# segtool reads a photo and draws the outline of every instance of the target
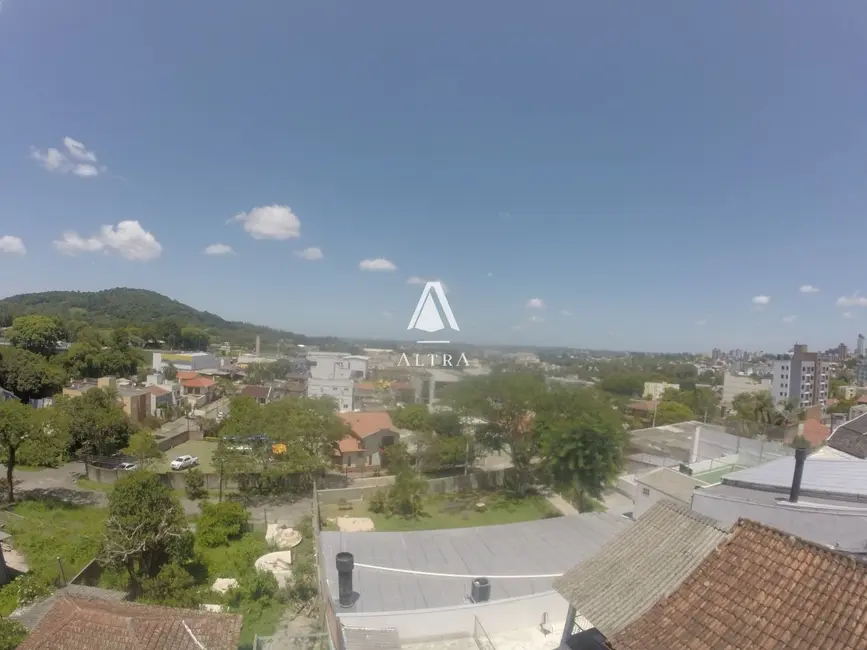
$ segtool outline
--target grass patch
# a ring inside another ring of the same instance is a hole
[[[349,509],[341,509],[337,504],[320,506],[322,521],[342,516],[371,518],[377,531],[384,532],[403,532],[421,530],[470,527],[516,523],[560,516],[559,512],[541,495],[529,495],[523,498],[515,498],[501,492],[466,492],[437,495],[427,495],[424,499],[424,515],[416,519],[409,519],[370,512],[365,501],[348,502]],[[485,507],[481,511],[476,508],[477,503],[484,503]],[[326,529],[336,530],[336,525],[326,525]]]
[[[165,458],[154,463],[154,471],[159,472],[173,472],[170,467],[171,461],[175,458],[182,455],[191,455],[199,458],[199,469],[204,473],[214,473],[214,469],[212,459],[213,454],[217,447],[216,443],[209,440],[198,440],[194,441],[187,441],[171,449],[165,454]],[[181,470],[176,473],[182,473],[187,470]]]
[[[107,494],[112,492],[114,488],[114,484],[102,483],[85,478],[81,478],[77,480],[78,487],[85,490],[102,492]],[[179,499],[186,498],[186,494],[185,490],[171,489],[172,495]],[[220,491],[215,490],[211,490],[206,493],[211,500],[217,500]],[[224,491],[223,498],[225,500],[234,493],[230,492]]]
[[[107,509],[69,504],[58,500],[43,499],[36,501],[26,501],[14,505],[4,517],[4,530],[11,534],[13,547],[26,557],[32,578],[42,584],[53,587],[60,574],[57,558],[61,559],[66,579],[70,580],[95,557],[100,547]],[[0,589],[0,614],[7,615],[18,606],[14,583]]]

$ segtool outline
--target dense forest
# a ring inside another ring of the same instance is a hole
[[[234,321],[228,321],[214,314],[196,309],[158,293],[149,290],[126,288],[115,288],[96,292],[58,291],[23,294],[0,300],[0,327],[9,327],[16,317],[27,315],[42,315],[56,318],[68,325],[80,324],[102,329],[132,327],[154,330],[159,335],[174,328],[166,328],[166,323],[175,323],[179,327],[195,328],[206,332],[211,342],[230,341],[234,346],[253,347],[257,335],[261,337],[262,347],[274,347],[281,341],[299,344],[330,346],[338,341],[332,337],[310,337],[286,331]]]

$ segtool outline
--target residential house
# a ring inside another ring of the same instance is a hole
[[[258,385],[246,385],[240,392],[241,396],[253,398],[259,404],[264,405],[271,401],[272,388],[270,386]]]
[[[587,647],[587,638],[613,637],[652,608],[656,602],[672,593],[726,538],[728,529],[714,520],[691,512],[688,507],[668,501],[660,501],[654,505],[630,527],[622,531],[601,550],[554,580],[553,587],[569,604],[560,650]],[[575,621],[579,616],[584,619],[581,631],[575,629]]]
[[[80,396],[95,388],[100,388],[114,391],[128,416],[135,422],[141,422],[151,414],[151,392],[147,389],[128,386],[119,386],[115,377],[104,377],[97,380],[86,379],[73,382],[70,386],[63,388],[63,395],[74,397]]]
[[[827,441],[831,434],[831,429],[823,424],[821,421],[815,418],[808,418],[798,424],[798,428],[797,435],[802,437],[814,448],[821,446]]]
[[[10,391],[0,387],[0,401],[4,401],[12,399],[18,400],[19,398]]]
[[[388,413],[384,412],[352,413],[341,413],[340,417],[350,426],[350,433],[338,443],[335,458],[337,463],[346,471],[362,471],[366,468],[379,468],[384,462],[381,450],[388,446],[395,444],[399,439],[400,433],[394,426]]]
[[[18,646],[19,650],[49,650],[83,648],[90,650],[116,650],[120,648],[140,648],[150,650],[235,650],[239,647],[242,619],[239,614],[219,614],[186,609],[141,604],[117,600],[77,596],[65,593],[57,597],[25,640]]]
[[[674,591],[609,638],[607,646],[613,650],[669,650],[674,647],[695,650],[713,650],[719,648],[772,648],[776,650],[804,650],[811,649],[860,650],[867,647],[867,627],[864,623],[864,613],[867,608],[867,565],[839,552],[803,540],[781,531],[747,520],[741,520],[724,543],[706,557]]]
[[[181,380],[181,384],[184,396],[195,406],[198,407],[211,402],[214,400],[216,391],[216,382],[209,378],[198,376],[194,378]]]
[[[705,482],[689,475],[673,469],[663,467],[635,477],[636,491],[634,498],[633,518],[639,518],[658,501],[669,500],[680,504],[688,508],[691,504],[694,490],[698,487],[707,486]]]
[[[164,416],[169,414],[176,403],[174,398],[174,394],[169,388],[161,386],[155,385],[153,386],[148,386],[147,389],[150,393],[151,397],[150,404],[150,415],[155,416]]]
[[[352,379],[317,379],[312,377],[307,380],[307,397],[314,398],[329,397],[337,402],[339,412],[347,412],[353,410],[353,405],[354,383]]]

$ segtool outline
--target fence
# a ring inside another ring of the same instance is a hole
[[[333,602],[322,565],[323,558],[320,558],[321,525],[319,507],[319,492],[314,483],[313,494],[313,503],[312,524],[314,539],[314,558],[317,570],[317,584],[319,597],[321,605],[320,612],[322,626],[327,630],[330,650],[345,650],[345,644],[342,633],[341,625],[335,612]]]
[[[479,470],[466,475],[452,476],[427,480],[428,492],[438,494],[463,491],[492,489],[502,487],[515,477],[515,471],[512,467],[487,471]],[[319,503],[323,505],[331,505],[346,501],[366,500],[382,489],[382,485],[355,486],[344,488],[318,490]]]
[[[473,638],[478,646],[479,650],[497,650],[481,623],[478,617],[474,617],[474,625]]]

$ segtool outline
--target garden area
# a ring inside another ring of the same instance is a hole
[[[406,516],[380,511],[375,500],[345,502],[320,506],[320,515],[324,530],[337,530],[337,517],[363,517],[372,519],[375,530],[381,532],[402,532],[437,529],[470,527],[517,523],[561,516],[545,497],[537,494],[518,497],[503,491],[485,492],[461,492],[445,494],[427,494],[421,497],[421,510],[416,516]]]
[[[240,613],[243,618],[241,648],[253,648],[254,636],[272,636],[284,617],[296,615],[315,616],[317,590],[312,527],[310,516],[294,528],[301,533],[301,542],[292,549],[291,577],[281,585],[273,573],[256,570],[256,560],[277,548],[265,541],[265,533],[251,530],[249,514],[237,501],[202,501],[201,512],[191,526],[175,494],[149,472],[132,472],[109,491],[109,508],[82,506],[52,500],[26,501],[14,505],[3,514],[3,530],[11,534],[14,550],[25,557],[31,571],[0,589],[0,615],[6,616],[19,607],[42,599],[62,584],[58,556],[62,562],[64,578],[69,581],[95,557],[104,568],[96,586],[127,592],[137,602],[196,609],[203,604],[221,605],[225,611]],[[216,579],[233,580],[223,591],[212,588]]]

